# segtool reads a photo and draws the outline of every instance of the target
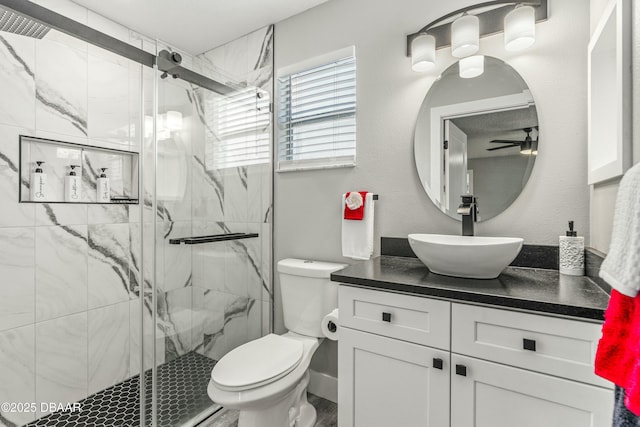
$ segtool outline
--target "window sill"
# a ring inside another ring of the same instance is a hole
[[[337,169],[340,168],[352,168],[356,167],[356,163],[355,162],[351,163],[331,164],[309,164],[305,165],[303,164],[293,165],[282,167],[277,168],[276,171],[278,173],[283,173],[304,171],[315,170]]]

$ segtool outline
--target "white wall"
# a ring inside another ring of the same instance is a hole
[[[522,183],[527,181],[531,170],[535,165],[535,156],[523,156],[518,151],[516,155],[473,158],[468,159],[467,170],[473,170],[473,193],[483,205],[483,209],[479,212],[486,218],[498,211],[507,208],[518,195],[522,187]]]
[[[377,255],[380,236],[404,237],[411,232],[460,233],[461,224],[438,211],[422,190],[413,160],[413,135],[416,117],[423,99],[436,76],[454,62],[449,49],[439,51],[436,71],[425,75],[411,72],[409,59],[405,55],[405,37],[437,17],[474,2],[460,0],[442,1],[408,0],[333,0],[276,25],[275,59],[276,69],[314,56],[350,45],[356,45],[358,76],[358,167],[352,168],[275,174],[275,261],[287,257],[299,257],[343,262],[350,261],[341,256],[339,195],[345,191],[364,189],[378,193],[375,227]],[[551,0],[549,21],[537,25],[537,40],[533,48],[519,54],[507,53],[503,47],[502,34],[481,40],[481,53],[501,58],[521,73],[536,99],[539,115],[541,148],[531,178],[521,195],[506,212],[476,226],[479,235],[522,236],[526,243],[556,244],[569,219],[574,219],[579,232],[587,234],[589,221],[586,164],[587,59],[586,50],[589,33],[589,10],[584,0]],[[320,352],[314,363],[316,369],[334,370],[335,364],[327,350]],[[276,290],[276,332],[283,329],[280,299]]]

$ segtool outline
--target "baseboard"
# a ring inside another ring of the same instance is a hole
[[[308,392],[337,404],[338,396],[338,379],[327,374],[317,372],[313,370],[309,370],[310,376],[310,380],[308,388]]]

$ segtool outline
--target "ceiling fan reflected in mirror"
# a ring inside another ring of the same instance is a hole
[[[534,141],[530,135],[533,129],[539,130],[537,126],[533,127],[527,127],[522,129],[526,134],[525,140],[505,140],[501,139],[491,140],[490,143],[507,144],[502,146],[485,149],[488,151],[492,151],[504,149],[514,147],[520,147],[520,153],[528,155],[537,155],[538,143],[538,137]]]

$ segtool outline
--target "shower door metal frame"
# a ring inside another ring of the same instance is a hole
[[[157,56],[115,38],[30,1],[20,0],[0,0],[0,6],[31,19],[39,23],[84,41],[151,68],[156,67],[160,71],[205,88],[222,95],[226,95],[235,91],[236,89],[183,67],[179,63],[171,58],[167,51],[161,51]]]

